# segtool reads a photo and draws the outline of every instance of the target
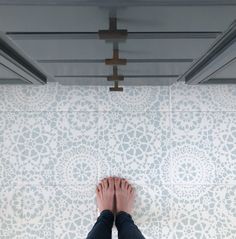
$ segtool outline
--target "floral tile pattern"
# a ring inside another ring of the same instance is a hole
[[[97,214],[95,200],[95,196],[89,197],[82,197],[81,199],[82,191],[75,199],[71,199],[71,197],[68,197],[67,191],[67,187],[56,187],[56,193],[54,201],[55,208],[56,208],[54,225],[55,223],[55,238],[86,238],[86,236],[93,226],[92,222],[96,221]]]
[[[23,204],[22,206],[23,198],[23,193],[20,188],[20,187],[5,186],[1,186],[0,189],[0,238],[16,238],[21,235],[21,231],[23,212]]]
[[[99,111],[117,111],[128,112],[132,111],[136,112],[157,111],[169,111],[169,88],[165,86],[154,86],[150,87],[142,86],[125,86],[122,94],[118,94],[121,92],[109,92],[109,89],[106,87],[99,87]]]
[[[171,86],[171,96],[172,110],[177,111],[236,111],[236,85],[187,85],[183,83],[179,83]]]
[[[54,169],[53,169],[56,157],[57,147],[57,132],[55,125],[56,115],[52,112],[5,112],[5,124],[3,150],[3,160],[7,164],[11,165],[11,170],[15,172],[18,179],[18,184],[26,183],[29,182],[39,184],[49,184],[53,179]]]
[[[58,154],[58,159],[55,165],[55,185],[66,186],[64,190],[70,198],[75,199],[79,196],[80,198],[85,197],[90,197],[94,196],[95,186],[97,183],[98,174],[101,166],[101,164],[97,155],[97,151],[91,147],[88,147],[84,145],[80,145],[79,147],[72,147],[65,151]]]
[[[108,164],[112,174],[115,175],[126,176],[132,183],[139,182],[142,184],[155,185],[160,183],[160,165],[162,161],[166,161],[168,157],[168,149],[170,142],[169,115],[168,113],[161,112],[141,114],[143,113],[138,113],[109,112],[100,114],[99,131],[99,149],[103,164],[107,167]]]
[[[57,209],[54,202],[55,196],[55,188],[51,186],[35,186],[30,184],[26,184],[21,186],[20,190],[23,195],[22,204],[23,208],[23,212],[21,229],[23,234],[27,235],[28,237],[32,237],[36,236],[40,238],[54,238],[54,227],[55,213]]]
[[[147,239],[235,239],[236,229],[236,85],[209,85],[193,86],[177,83],[169,87],[163,86],[137,87],[124,87],[124,92],[109,92],[107,87],[75,86],[67,86],[52,83],[42,86],[0,86],[0,239],[42,239],[73,238],[84,239],[96,220],[97,214],[94,189],[101,178],[112,175],[128,178],[136,188],[136,198],[133,218]],[[114,227],[113,238],[117,238],[117,232]]]
[[[185,199],[174,199],[172,208],[173,218],[173,238],[235,238],[235,220],[236,218],[235,209],[236,185],[214,185],[212,186],[206,186],[207,188],[206,192],[199,198],[194,198],[190,201],[186,201]]]
[[[219,184],[235,184],[236,180],[236,134],[235,132],[236,112],[172,112],[172,166],[176,164],[176,158],[178,154],[175,148],[181,148],[180,159],[182,163],[187,160],[188,164],[185,164],[185,169],[181,167],[181,171],[186,178],[192,170],[196,170],[191,182],[189,177],[188,179],[188,183],[193,184],[210,184],[214,183]],[[185,181],[176,181],[177,178],[174,170],[171,175],[174,177],[173,182],[174,184],[185,183]]]
[[[66,86],[58,85],[57,104],[57,110],[60,111],[84,111],[88,112],[93,111],[98,111],[98,87],[86,86],[82,87],[76,86]]]
[[[0,91],[3,96],[4,107],[3,110],[8,111],[46,111],[55,110],[56,108],[56,100],[55,100],[57,93],[57,89],[58,85],[56,84],[51,83],[41,86],[31,86],[15,85],[5,86],[1,87]]]

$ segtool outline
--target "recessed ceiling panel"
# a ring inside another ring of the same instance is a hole
[[[197,32],[206,31],[224,31],[227,26],[235,19],[236,6],[170,6],[152,6],[144,7],[138,6],[140,7],[136,7],[120,8],[118,11],[118,28],[128,28],[129,31],[173,31],[179,31],[189,32],[199,31]]]
[[[129,63],[125,66],[121,66],[119,72],[120,74],[127,75],[180,75],[184,73],[187,69],[189,67],[190,63]]]
[[[193,59],[199,57],[212,43],[215,39],[154,39],[144,40],[138,39],[140,40],[127,40],[127,42],[120,44],[120,53],[121,57],[132,59],[139,58],[137,59],[168,58],[168,59],[183,58],[181,59],[188,58]]]
[[[140,85],[146,86],[144,85],[151,85],[155,86],[160,85],[170,85],[177,81],[177,77],[131,77],[127,77],[118,85],[122,86],[133,85],[135,86]],[[86,85],[113,86],[113,82],[107,81],[106,78],[102,77],[95,77],[97,78],[89,77],[72,77],[74,78],[68,77],[59,77],[55,80],[61,84],[66,85]]]
[[[91,75],[104,76],[112,74],[112,67],[106,65],[102,63],[69,63],[71,64],[65,63],[40,63],[41,68],[50,75],[55,76],[80,76],[87,75],[85,76]],[[133,75],[131,76],[148,75],[167,75],[171,76],[173,75],[178,76],[184,73],[188,67],[190,63],[129,63],[125,66],[120,66],[118,72],[123,75],[128,76]]]
[[[8,32],[13,32],[17,31],[30,32],[38,31],[45,32],[51,31],[55,32],[60,31],[73,31],[90,32],[97,31],[101,28],[107,28],[108,26],[109,11],[105,9],[96,7],[87,7],[65,6],[42,6],[0,6],[0,27],[1,31]]]
[[[78,63],[80,64],[74,63],[69,64],[67,63],[40,63],[41,68],[46,72],[51,75],[54,76],[68,75],[73,76],[92,75],[107,75],[112,74],[112,68],[108,67],[104,64],[100,63]]]
[[[35,60],[48,59],[104,59],[112,56],[112,44],[107,44],[101,40],[62,40],[54,39],[52,40],[13,40],[17,45]]]
[[[112,57],[112,44],[106,43],[102,40],[77,40],[79,39],[67,40],[52,39],[50,40],[15,40],[13,41],[29,55],[36,60],[43,60],[48,59],[52,60],[59,59],[103,59]],[[157,59],[162,58],[173,59],[178,58],[182,59],[187,58],[193,59],[199,57],[201,53],[209,47],[214,40],[215,39],[132,39],[120,44],[120,57],[130,59]]]

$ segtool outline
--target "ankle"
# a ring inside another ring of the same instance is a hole
[[[105,214],[110,214],[114,215],[114,212],[111,210],[109,209],[105,209],[101,211],[100,214],[100,215]]]

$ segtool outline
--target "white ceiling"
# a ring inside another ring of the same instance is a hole
[[[228,1],[223,5],[218,1],[190,1],[188,5],[186,1],[167,1],[165,5],[162,1],[157,1],[154,6],[150,6],[153,1],[146,0],[146,6],[138,6],[145,2],[136,0],[132,6],[128,0],[128,7],[123,6],[117,9],[118,28],[126,29],[130,32],[161,32],[172,33],[168,36],[150,37],[152,39],[129,39],[119,45],[120,57],[128,59],[127,66],[119,67],[119,73],[129,76],[139,76],[138,82],[144,84],[157,83],[166,79],[167,84],[176,80],[188,69],[190,65],[208,49],[215,40],[216,36],[223,32],[236,17],[236,2]],[[80,83],[84,81],[83,76],[92,78],[86,78],[87,84],[90,80],[92,84],[106,82],[106,78],[97,80],[96,76],[104,76],[112,73],[112,68],[103,63],[104,58],[112,58],[112,44],[96,39],[81,39],[74,37],[58,35],[53,37],[43,34],[30,35],[24,33],[61,32],[92,33],[96,36],[99,29],[108,29],[109,7],[95,7],[95,1],[67,1],[70,6],[66,6],[65,1],[52,1],[57,4],[48,6],[45,1],[39,1],[29,5],[29,1],[14,1],[0,1],[0,25],[0,30],[8,36],[18,48],[34,61],[52,78],[61,82],[76,82]],[[101,1],[105,6],[108,1]]]

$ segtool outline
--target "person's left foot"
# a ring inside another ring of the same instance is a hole
[[[109,210],[113,212],[114,214],[114,198],[115,192],[114,183],[114,179],[111,177],[110,177],[102,180],[98,186],[97,185],[96,191],[97,205],[98,203],[99,212],[101,212],[105,210]]]

